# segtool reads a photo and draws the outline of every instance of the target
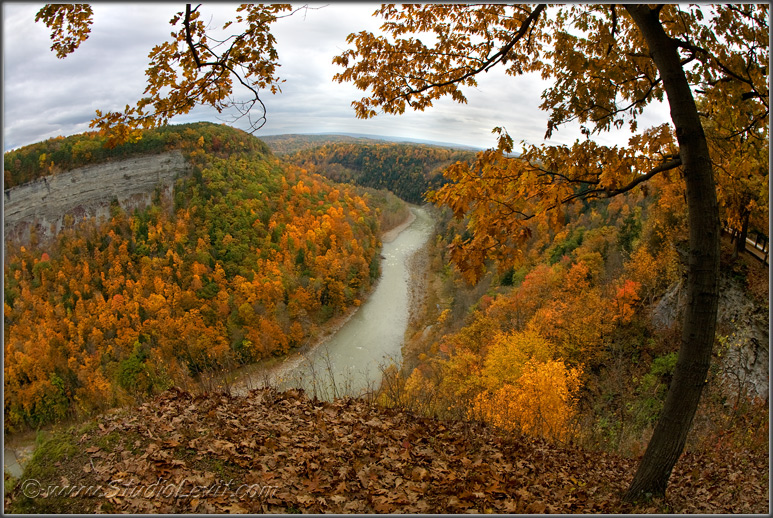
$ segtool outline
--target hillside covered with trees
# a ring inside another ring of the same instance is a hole
[[[195,124],[147,132],[139,142],[105,150],[96,134],[54,139],[9,153],[5,159],[15,165],[5,172],[15,182],[101,160],[180,147],[193,165],[192,175],[179,179],[172,200],[159,195],[150,207],[130,214],[113,205],[109,221],[69,225],[50,247],[6,245],[4,322],[5,338],[5,414],[7,429],[34,427],[98,410],[177,385],[186,386],[203,373],[282,354],[314,337],[322,323],[358,303],[378,274],[379,227],[377,211],[350,187],[337,186],[320,177],[279,163],[259,140],[240,131],[214,124]],[[100,151],[90,155],[78,151],[90,147]]]
[[[426,252],[429,268],[424,305],[409,330],[401,369],[390,370],[382,388],[380,403],[437,418],[482,421],[505,432],[634,456],[641,454],[660,412],[677,358],[675,338],[681,331],[678,315],[683,311],[686,245],[684,192],[666,178],[654,181],[652,190],[638,190],[609,201],[573,205],[552,222],[533,222],[527,226],[528,238],[511,266],[497,269],[492,260],[486,261],[487,270],[478,282],[470,284],[461,270],[449,267],[453,242],[466,232],[466,220],[455,220],[447,209],[439,214],[441,222],[437,240]],[[690,437],[690,451],[704,451],[726,441],[735,448],[766,451],[768,426],[767,407],[768,279],[767,266],[748,253],[732,260],[732,246],[728,235],[723,242],[723,285],[719,338],[708,379],[710,386]],[[760,356],[764,362],[756,366],[750,359]]]
[[[329,144],[340,143],[385,143],[386,141],[375,140],[365,137],[358,137],[346,135],[328,134],[283,134],[279,135],[273,135],[261,136],[261,140],[266,143],[276,155],[282,157],[292,155],[296,153]]]
[[[445,181],[442,172],[444,168],[458,161],[472,161],[475,155],[472,151],[426,145],[405,143],[371,143],[354,141],[356,142],[334,142],[301,150],[286,156],[285,160],[308,170],[322,175],[337,182],[348,183],[379,189],[388,189],[401,198],[411,203],[423,203],[425,192],[440,187]]]

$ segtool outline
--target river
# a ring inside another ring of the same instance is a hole
[[[281,363],[257,372],[245,371],[230,388],[233,394],[244,394],[250,389],[269,385],[279,389],[302,388],[308,395],[326,399],[347,395],[356,396],[379,386],[383,368],[390,364],[400,365],[405,332],[409,321],[411,273],[408,266],[410,259],[427,241],[434,231],[434,221],[425,209],[411,206],[413,221],[393,239],[388,234],[383,237],[381,276],[377,285],[368,298],[335,334],[304,353],[291,354]]]
[[[239,370],[231,383],[230,393],[241,396],[251,389],[269,385],[279,389],[302,388],[311,396],[327,399],[349,395],[355,396],[380,385],[382,368],[391,363],[400,365],[404,335],[409,321],[411,276],[408,265],[411,258],[428,240],[434,229],[434,221],[425,209],[411,206],[412,220],[405,229],[387,233],[383,238],[381,277],[368,298],[334,334],[305,353],[294,353],[286,357],[282,362],[269,367],[249,366]],[[34,434],[28,434],[23,441],[19,439],[13,447],[7,444],[4,453],[4,468],[19,477],[34,448]]]

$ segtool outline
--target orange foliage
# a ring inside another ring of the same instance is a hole
[[[203,372],[284,353],[315,335],[319,324],[359,301],[372,282],[371,265],[378,253],[376,213],[347,186],[334,187],[323,178],[280,166],[277,161],[253,152],[218,158],[206,148],[213,132],[224,132],[223,128],[206,126],[199,132],[182,133],[203,150],[192,158],[192,167],[202,174],[178,183],[174,211],[170,199],[131,214],[113,206],[110,219],[100,227],[92,218],[63,231],[46,251],[8,244],[5,271],[5,416],[10,426],[38,425],[64,418],[68,413],[89,412],[179,383],[187,383]],[[221,145],[232,147],[225,131]]]
[[[616,296],[617,308],[617,313],[614,318],[621,323],[629,323],[633,317],[635,312],[634,307],[639,301],[638,291],[641,285],[634,281],[626,279],[621,286],[617,288]]]

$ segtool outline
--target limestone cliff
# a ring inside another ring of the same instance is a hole
[[[175,179],[189,172],[189,167],[181,152],[178,150],[161,154],[142,156],[88,166],[46,177],[6,190],[4,196],[4,225],[5,239],[17,239],[23,242],[28,241],[31,228],[35,227],[41,241],[50,238],[62,229],[65,216],[70,214],[75,222],[94,216],[98,219],[108,216],[110,203],[115,200],[126,210],[147,206],[151,201],[155,190],[160,187],[171,194]]]
[[[717,334],[722,345],[720,366],[724,385],[731,393],[740,393],[764,399],[769,398],[769,326],[768,311],[766,307],[762,307],[753,300],[738,280],[733,278],[725,272],[720,275],[720,295],[717,322]],[[652,320],[657,329],[666,329],[680,322],[686,305],[686,292],[684,282],[678,282],[671,287],[653,309]]]

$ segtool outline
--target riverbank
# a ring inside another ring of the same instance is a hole
[[[399,224],[395,227],[383,233],[381,239],[383,243],[390,243],[394,241],[400,233],[406,229],[415,221],[416,217],[415,213],[409,210],[408,215],[403,222]]]
[[[4,442],[4,469],[12,476],[16,478],[20,477],[26,464],[31,458],[35,448],[37,432],[30,430],[6,438]]]
[[[273,358],[245,366],[234,370],[225,375],[228,379],[219,384],[219,389],[232,395],[239,396],[246,396],[251,390],[275,386],[282,381],[288,378],[288,373],[296,369],[304,363],[309,355],[315,351],[337,333],[347,324],[360,308],[360,306],[352,306],[342,314],[332,318],[322,326],[321,330],[311,343],[306,344],[279,358]],[[375,289],[375,283],[363,298],[366,300]]]
[[[425,312],[429,283],[430,250],[435,244],[431,239],[412,255],[407,264],[410,277],[409,290],[409,314],[408,325],[406,331],[406,344],[410,341],[410,336],[421,323]],[[408,355],[404,345],[403,356],[403,361]]]
[[[215,373],[207,378],[202,378],[200,386],[185,389],[199,393],[210,393],[225,392],[234,395],[246,395],[250,390],[267,386],[277,386],[283,379],[287,379],[290,372],[302,365],[313,353],[326,343],[335,335],[355,316],[363,305],[350,307],[346,312],[333,318],[320,327],[318,334],[306,345],[281,358],[271,358],[258,363],[242,367],[232,371]],[[14,450],[5,450],[5,468],[17,477],[34,450],[35,436],[34,432],[25,439],[18,437],[11,438],[7,437],[6,446],[12,446]],[[415,222],[416,214],[410,209],[406,218],[400,223],[381,235],[382,243],[391,243]],[[383,280],[380,276],[363,298],[365,304]],[[411,279],[415,277],[411,273]],[[414,283],[410,280],[409,285]]]
[[[233,395],[245,396],[250,390],[267,387],[276,387],[291,378],[291,373],[298,370],[304,363],[310,364],[309,358],[314,354],[346,325],[350,322],[360,309],[370,298],[382,281],[381,275],[363,297],[363,303],[359,306],[351,306],[346,312],[333,318],[324,325],[319,333],[310,343],[306,344],[285,356],[245,366],[226,374],[225,379],[217,384],[219,388]],[[412,225],[416,219],[416,215],[413,210],[409,210],[406,218],[396,226],[382,233],[381,239],[384,244],[392,243],[398,236]]]

